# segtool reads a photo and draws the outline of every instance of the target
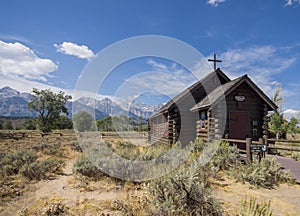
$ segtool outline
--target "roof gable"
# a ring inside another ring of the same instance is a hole
[[[226,96],[228,95],[239,86],[243,83],[246,82],[257,95],[268,105],[270,109],[275,110],[278,108],[272,100],[270,100],[268,96],[266,96],[262,90],[246,75],[245,75],[224,84],[225,85],[220,86],[213,91],[196,105],[189,110],[194,111],[201,109],[204,109],[210,107],[214,104],[218,102],[222,97],[222,96]]]

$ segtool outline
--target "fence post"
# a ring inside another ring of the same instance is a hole
[[[266,150],[265,154],[268,154],[269,149],[268,148],[268,136],[266,135],[263,136],[264,142],[264,143],[266,146]]]
[[[261,152],[260,153],[262,158],[266,157],[265,156],[265,151],[262,151],[262,145],[264,145],[264,139],[263,138],[259,138],[259,143],[261,146]]]
[[[246,153],[247,151],[246,155],[247,153],[247,158],[246,159],[248,163],[251,163],[252,161],[251,146],[252,142],[252,138],[246,138]]]

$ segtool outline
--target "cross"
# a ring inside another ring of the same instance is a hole
[[[216,58],[216,54],[214,54],[214,59],[208,59],[208,61],[210,61],[214,62],[214,70],[215,72],[217,68],[216,67],[216,63],[218,62],[222,62],[222,60],[217,60]]]

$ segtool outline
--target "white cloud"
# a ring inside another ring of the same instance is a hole
[[[23,78],[18,77],[16,78],[1,78],[0,81],[0,88],[2,88],[6,86],[8,86],[20,92],[32,93],[33,87],[39,89],[50,89],[55,92],[64,91],[68,94],[73,94],[73,91],[71,90],[67,90],[57,87],[43,83],[37,81],[31,80],[27,80]]]
[[[31,43],[28,39],[22,36],[18,35],[12,35],[4,34],[0,34],[0,39],[8,41],[16,41],[26,43]]]
[[[72,55],[77,57],[81,59],[85,59],[89,60],[94,57],[94,55],[93,51],[88,48],[88,47],[84,45],[80,45],[70,42],[63,42],[63,43],[58,45],[56,44],[53,45],[57,48],[57,52],[64,53],[62,54]]]
[[[274,93],[276,84],[274,81],[273,75],[277,74],[282,72],[288,68],[296,62],[296,58],[284,52],[283,53],[281,48],[277,48],[272,46],[254,46],[249,48],[237,49],[231,49],[226,52],[221,54],[219,58],[223,61],[221,64],[221,68],[232,78],[243,75],[244,74],[248,74],[251,79],[269,96],[272,96]]]
[[[38,57],[34,52],[34,51],[22,44],[17,42],[13,43],[7,43],[0,40],[0,74],[4,77],[16,78],[17,77],[22,77],[26,79],[47,81],[47,77],[51,77],[50,73],[56,70],[58,66],[52,61],[49,59],[43,59]]]
[[[139,73],[129,78],[122,83],[116,92],[114,96],[121,101],[125,100],[126,101],[130,98],[134,98],[146,94],[152,95],[153,97],[157,97],[161,95],[168,98],[172,98],[178,94],[186,88],[197,80],[195,76],[190,72],[189,72],[183,67],[175,63],[167,63],[150,59],[148,59],[145,63],[151,66],[150,70],[146,72]]]
[[[207,4],[211,4],[209,5],[216,7],[220,4],[219,3],[225,2],[225,0],[208,0],[207,3]]]
[[[295,4],[300,4],[300,0],[286,0],[285,3],[286,1],[285,6],[291,6]]]
[[[162,72],[166,74],[166,76],[171,76],[175,78],[177,80],[183,83],[183,85],[187,87],[189,85],[195,82],[196,80],[196,79],[195,75],[188,71],[183,67],[179,65],[176,63],[166,64],[160,63],[152,59],[149,59],[146,63],[151,66],[153,71],[158,72]],[[195,71],[192,72],[195,73]]]
[[[148,64],[152,66],[154,70],[163,71],[165,72],[168,71],[168,67],[165,65],[161,63],[159,63],[153,60],[154,59],[150,59],[147,61],[147,65]]]

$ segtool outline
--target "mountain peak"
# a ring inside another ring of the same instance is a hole
[[[8,98],[12,97],[17,96],[21,93],[16,90],[11,88],[12,87],[6,86],[2,88],[0,90],[0,97],[4,98]]]

